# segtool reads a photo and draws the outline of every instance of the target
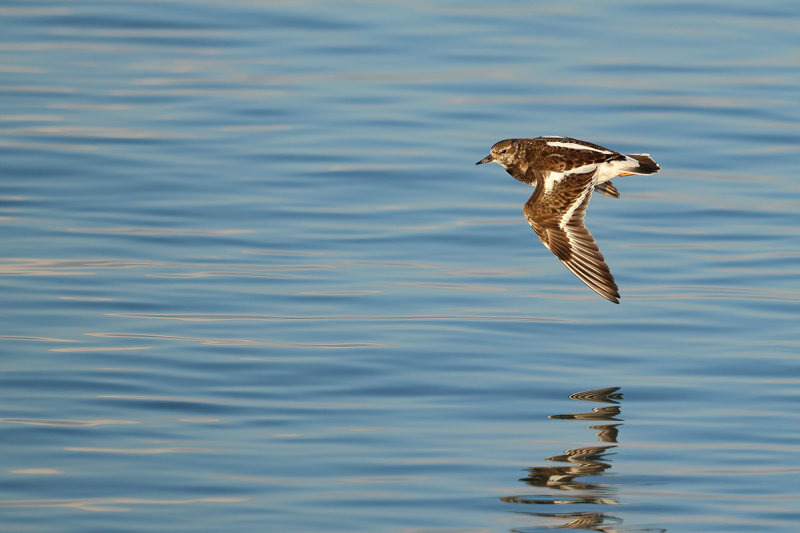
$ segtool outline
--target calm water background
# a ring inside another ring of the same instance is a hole
[[[800,4],[792,1],[646,2],[238,2],[12,1],[0,5],[0,432],[0,525],[5,532],[155,531],[530,532],[559,527],[604,531],[795,531],[800,517],[800,321],[800,187],[796,170],[800,137]],[[520,212],[531,191],[495,166],[473,166],[499,138],[550,134],[575,136],[625,151],[649,151],[664,169],[657,175],[616,180],[622,199],[595,196],[587,219],[622,289],[622,305],[614,306],[585,288],[542,247]]]

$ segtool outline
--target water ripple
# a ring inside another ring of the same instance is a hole
[[[176,506],[235,503],[247,500],[243,498],[225,497],[208,497],[181,499],[162,499],[108,497],[104,498],[63,499],[41,500],[0,500],[0,507],[8,508],[19,507],[48,508],[70,508],[84,511],[99,512],[129,512],[133,510],[132,506]]]
[[[553,528],[601,531],[795,531],[798,459],[798,196],[797,2],[535,3],[327,2],[95,2],[3,4],[0,135],[0,319],[2,439],[6,471],[0,490],[3,524],[9,530],[107,531],[115,515],[131,530],[395,532],[539,531]],[[654,176],[614,180],[622,198],[593,197],[586,220],[624,294],[621,306],[610,306],[585,288],[539,243],[520,210],[532,191],[500,169],[473,165],[500,138],[549,134],[575,135],[628,153],[649,151],[663,168]]]

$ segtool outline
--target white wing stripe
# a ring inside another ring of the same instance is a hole
[[[577,197],[573,203],[569,208],[562,216],[559,222],[559,227],[566,232],[569,237],[569,232],[566,228],[568,222],[571,220],[574,213],[585,199],[587,195],[591,193],[593,187],[590,183],[590,186],[587,186],[581,194]],[[571,238],[569,242],[574,242]]]
[[[552,147],[563,148],[578,150],[583,150],[592,151],[608,155],[615,153],[610,151],[596,148],[573,142],[549,141],[545,144]]]
[[[544,175],[544,179],[545,193],[551,193],[556,183],[560,182],[565,176],[573,174],[583,174],[588,172],[597,170],[599,165],[596,163],[591,163],[560,172],[551,171]]]

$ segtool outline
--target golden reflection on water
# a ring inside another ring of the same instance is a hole
[[[473,315],[469,316],[457,315],[377,315],[373,316],[365,315],[321,315],[315,316],[281,315],[233,314],[163,313],[106,313],[107,316],[126,318],[140,318],[185,321],[189,322],[246,321],[280,322],[287,321],[354,321],[358,322],[373,321],[446,321],[450,320],[471,321],[553,322],[575,322],[570,319],[513,315],[502,316],[484,315]],[[87,335],[104,336],[98,333],[87,333]],[[113,334],[117,336],[123,336],[123,334]]]
[[[164,340],[186,342],[202,345],[219,346],[251,346],[298,348],[318,348],[322,349],[345,348],[372,348],[385,346],[384,344],[363,342],[282,342],[250,339],[193,337],[161,334],[117,333],[86,333],[87,336],[110,338],[145,339]],[[116,316],[114,313],[108,316]]]
[[[22,468],[20,469],[14,469],[9,471],[10,473],[20,475],[61,475],[65,473],[61,470],[50,468]]]
[[[150,346],[126,346],[122,347],[100,346],[95,346],[93,347],[81,347],[59,348],[51,348],[47,351],[56,352],[60,352],[73,353],[82,352],[86,353],[91,352],[110,352],[131,351],[148,350],[153,348]]]
[[[149,277],[205,277],[220,276],[243,277],[266,277],[284,279],[300,279],[304,277],[300,272],[306,271],[329,270],[337,267],[329,264],[317,265],[293,264],[289,265],[246,265],[238,263],[168,262],[168,261],[103,258],[70,259],[58,258],[0,258],[0,276],[86,276],[97,275],[99,271],[134,269],[142,269],[150,271],[144,274]],[[135,227],[122,227],[120,228],[65,228],[66,232],[107,235],[168,236],[227,236],[252,233],[252,230],[242,229],[211,230],[203,229],[186,229]]]
[[[147,455],[181,453],[216,453],[217,450],[201,448],[179,447],[136,448],[123,449],[119,448],[85,447],[64,447],[65,451],[92,453],[117,454]]]
[[[30,127],[0,128],[0,134],[7,135],[18,135],[46,137],[64,137],[116,139],[192,139],[196,137],[192,134],[165,131],[147,130],[139,130],[131,128],[120,127],[96,126],[92,127],[86,126],[28,126]]]
[[[33,336],[11,335],[0,335],[0,340],[32,341],[43,342],[52,342],[69,343],[80,342],[73,339],[67,339],[47,337]]]
[[[139,421],[132,420],[110,419],[89,419],[85,420],[63,419],[18,418],[0,418],[0,423],[8,423],[41,426],[66,427],[91,427],[109,425],[122,425],[139,424]]]
[[[72,508],[85,511],[106,512],[127,512],[133,509],[127,506],[148,505],[183,505],[217,503],[235,503],[247,501],[247,498],[227,497],[212,497],[185,499],[124,498],[98,498],[64,499],[13,500],[0,501],[0,508],[5,507],[9,508],[18,507],[37,507],[44,508],[53,507]]]

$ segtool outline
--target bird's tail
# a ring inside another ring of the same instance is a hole
[[[639,164],[635,167],[624,170],[627,172],[637,174],[652,174],[657,172],[660,170],[660,166],[651,158],[649,154],[626,154],[628,158],[635,160]]]

